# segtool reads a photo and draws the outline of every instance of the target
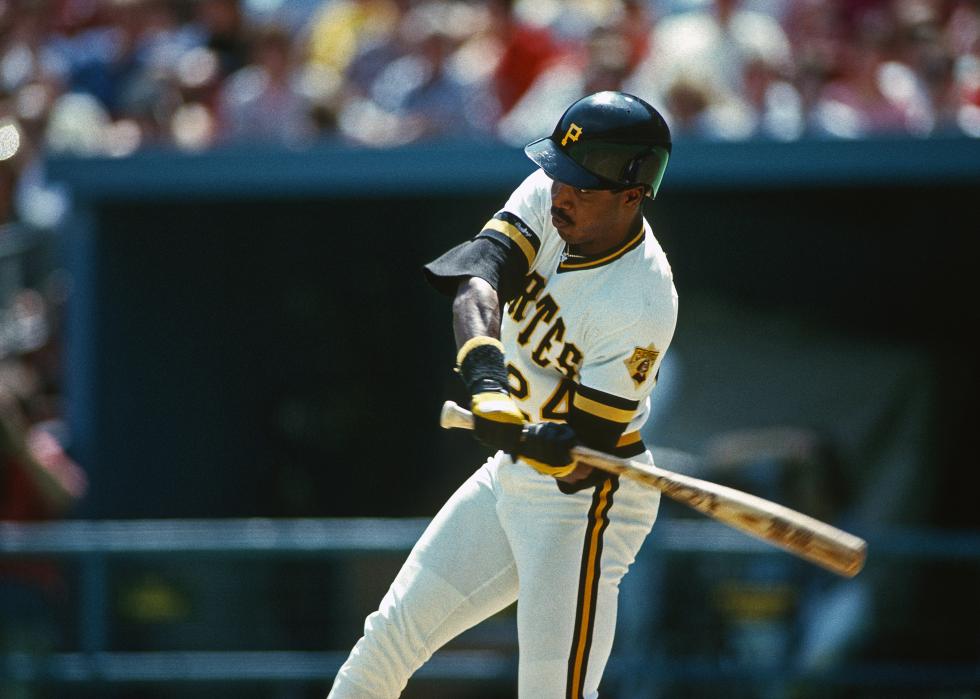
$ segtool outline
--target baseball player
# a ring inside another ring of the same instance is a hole
[[[649,396],[676,324],[677,298],[669,265],[642,212],[643,201],[656,195],[671,149],[669,130],[660,113],[639,98],[619,92],[600,92],[576,101],[564,113],[551,136],[531,142],[524,151],[538,166],[474,238],[452,249],[424,267],[434,288],[452,297],[458,371],[471,396],[476,438],[497,452],[449,498],[419,540],[336,677],[330,699],[399,697],[412,673],[448,640],[518,600],[519,697],[531,699],[581,699],[595,697],[611,649],[616,621],[618,586],[656,519],[659,492],[572,462],[569,449],[578,444],[653,463],[639,435],[649,410]]]

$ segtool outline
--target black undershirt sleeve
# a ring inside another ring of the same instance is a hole
[[[461,279],[472,277],[484,279],[497,291],[501,305],[512,299],[521,289],[528,270],[527,260],[516,246],[507,245],[493,238],[481,236],[456,246],[423,267],[428,282],[443,295],[454,296]]]

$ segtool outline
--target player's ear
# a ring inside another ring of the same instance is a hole
[[[645,188],[641,186],[632,187],[623,191],[623,201],[624,205],[630,208],[639,208],[642,204],[645,197]]]

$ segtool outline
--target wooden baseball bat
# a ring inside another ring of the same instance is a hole
[[[683,475],[637,461],[620,458],[585,447],[576,447],[571,451],[576,462],[626,477],[659,490],[671,498],[695,509],[710,517],[823,567],[844,577],[854,577],[864,566],[867,546],[864,540],[799,512],[764,499],[726,486]],[[443,405],[440,421],[442,428],[473,429],[473,415],[450,400]]]

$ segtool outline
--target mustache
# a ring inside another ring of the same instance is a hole
[[[550,211],[552,216],[567,224],[573,224],[572,219],[566,214],[562,211],[556,207],[552,207]]]

